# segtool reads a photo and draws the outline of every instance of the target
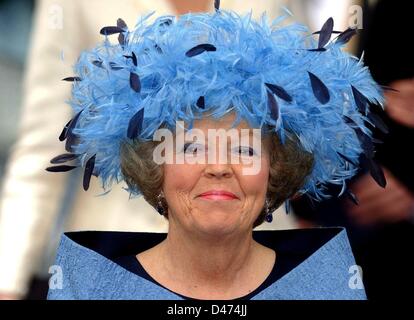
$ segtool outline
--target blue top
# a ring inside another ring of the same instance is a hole
[[[61,282],[57,281],[57,286],[49,289],[48,299],[113,299],[178,300],[189,299],[166,288],[153,279],[138,262],[135,255],[152,247],[165,239],[166,233],[85,231],[65,233],[62,237],[55,264],[61,268],[62,273],[58,272],[51,277],[62,276]],[[253,238],[260,243],[276,251],[277,257],[273,270],[261,286],[240,299],[264,300],[287,299],[367,299],[363,286],[354,285],[362,281],[356,271],[356,265],[345,229],[341,227],[322,228],[264,231],[253,231]]]
[[[234,299],[235,300],[246,300],[250,299],[258,293],[263,290],[269,286],[284,275],[295,267],[302,260],[300,256],[291,256],[283,254],[279,251],[277,255],[277,263],[278,264],[274,263],[272,270],[268,276],[262,284],[254,290],[248,294],[244,296]],[[126,269],[136,274],[141,277],[153,282],[156,284],[165,288],[165,287],[149,275],[141,264],[137,259],[135,254],[131,254],[133,255],[128,255],[119,257],[112,260],[114,261]],[[185,299],[190,300],[198,300],[193,298],[189,297],[176,293],[176,294]],[[165,289],[169,290],[168,288]]]

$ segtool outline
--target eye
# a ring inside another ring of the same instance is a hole
[[[183,150],[185,154],[190,153],[194,154],[195,153],[202,152],[204,150],[204,146],[199,144],[191,143],[186,143],[184,144],[184,148]]]
[[[243,155],[246,155],[250,157],[256,155],[256,153],[254,149],[250,147],[242,146],[238,146],[240,147],[236,148],[237,152],[238,152]]]

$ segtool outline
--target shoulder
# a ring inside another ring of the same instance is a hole
[[[362,280],[362,272],[360,268],[356,263],[348,237],[346,229],[341,226],[337,235],[327,242],[312,255],[305,263],[302,272],[309,272],[307,279],[308,285],[304,287],[312,288],[313,294],[327,299],[337,299],[346,300],[350,299],[365,300],[366,296]]]
[[[351,246],[347,234],[346,229],[342,227],[337,227],[333,228],[318,228],[298,230],[292,230],[291,239],[295,238],[294,233],[303,241],[314,241],[311,239],[318,239],[322,236],[325,240],[297,266],[271,286],[258,295],[255,299],[273,299],[336,300],[365,300],[366,296],[362,280],[362,273],[355,261]],[[307,243],[297,244],[296,251],[299,251],[307,246]],[[333,234],[332,237],[324,238],[324,234]]]
[[[73,233],[67,233],[62,236],[58,250],[55,264],[52,268],[53,272],[49,282],[48,300],[74,299],[79,300],[91,299],[98,300],[103,299],[107,300],[128,299],[144,299],[148,300],[157,299],[177,299],[178,297],[169,291],[127,270],[101,253],[97,247],[102,246],[108,247],[108,243],[102,240],[97,240],[101,243],[78,243],[76,237],[84,239],[88,238],[87,232],[77,232]],[[93,236],[89,236],[90,241],[96,240],[96,232],[89,232]]]

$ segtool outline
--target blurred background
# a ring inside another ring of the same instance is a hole
[[[132,27],[137,16],[153,10],[165,14],[211,10],[213,0],[207,8],[197,1],[174,0],[174,6],[167,0],[0,0],[0,267],[0,299],[44,299],[47,293],[48,267],[53,264],[54,255],[61,233],[70,230],[125,230],[166,232],[166,222],[143,199],[127,202],[128,196],[121,186],[115,187],[107,197],[95,197],[102,192],[99,182],[93,181],[87,194],[81,188],[80,176],[75,172],[65,175],[48,174],[44,171],[52,157],[65,152],[57,137],[71,116],[70,108],[65,102],[70,96],[70,86],[60,80],[72,74],[72,66],[80,52],[102,40],[99,31],[102,26],[115,24],[117,18],[122,17]],[[283,207],[278,209],[274,221],[258,228],[267,229],[279,229],[322,226],[345,226],[358,264],[362,266],[367,295],[371,299],[405,298],[405,290],[413,287],[414,201],[414,160],[410,152],[414,139],[414,66],[409,42],[413,29],[408,1],[294,0],[222,0],[222,7],[245,13],[252,9],[256,18],[265,10],[271,18],[284,13],[283,5],[294,13],[294,20],[307,24],[312,31],[319,30],[328,17],[334,17],[336,30],[342,31],[349,27],[358,27],[358,34],[345,49],[359,57],[365,52],[365,60],[378,83],[398,89],[401,94],[387,93],[388,112],[376,111],[389,127],[390,135],[377,137],[382,141],[378,157],[388,180],[387,189],[377,188],[363,171],[352,181],[353,191],[361,201],[357,210],[344,199],[328,201],[315,205],[302,198],[292,203],[293,214],[286,215]]]
[[[17,127],[22,99],[22,80],[25,67],[27,52],[29,47],[30,35],[34,5],[34,0],[24,0],[14,1],[0,0],[0,30],[2,30],[0,37],[0,140],[0,176],[4,175],[4,167],[11,147],[16,137]]]

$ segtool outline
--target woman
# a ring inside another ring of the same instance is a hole
[[[25,79],[26,83],[17,138],[15,145],[11,148],[0,197],[0,299],[44,298],[47,294],[48,266],[52,264],[62,230],[109,230],[130,231],[131,225],[137,231],[167,232],[168,223],[160,216],[154,215],[154,210],[142,198],[135,201],[124,201],[123,183],[113,187],[110,197],[95,197],[81,192],[79,182],[82,177],[75,172],[70,175],[51,175],[44,171],[51,154],[61,154],[62,147],[52,132],[57,132],[70,116],[71,110],[64,106],[70,95],[70,87],[60,82],[63,76],[72,72],[72,64],[83,49],[93,47],[103,37],[96,31],[105,24],[122,17],[130,26],[136,21],[137,16],[155,10],[157,15],[185,13],[214,8],[214,1],[208,0],[124,0],[120,1],[114,0],[36,0],[36,10],[33,22],[31,47],[28,57]],[[254,15],[266,11],[273,16],[279,11],[278,0],[266,1],[221,0],[221,6],[243,13],[252,10]],[[278,228],[282,225],[292,225],[293,218],[285,215],[282,219],[260,227],[270,229]],[[92,180],[89,189],[93,195],[101,192],[99,182]],[[100,14],[89,14],[98,8]],[[75,184],[79,188],[69,188]]]
[[[144,233],[83,232],[68,233],[63,236],[56,263],[58,271],[52,277],[48,299],[365,299],[361,277],[343,228],[325,228],[277,231],[252,231],[255,226],[272,219],[271,212],[295,194],[307,194],[316,199],[325,198],[324,182],[339,184],[352,197],[344,182],[357,171],[359,158],[373,167],[373,176],[380,184],[384,183],[373,159],[371,133],[364,120],[374,125],[378,123],[370,119],[368,100],[382,102],[381,90],[358,60],[341,51],[341,47],[354,35],[354,30],[347,30],[330,42],[334,22],[329,18],[321,30],[317,43],[301,25],[280,26],[281,18],[269,26],[265,17],[257,23],[248,15],[241,17],[230,11],[220,10],[216,1],[216,13],[182,15],[178,20],[171,16],[162,16],[150,25],[145,24],[148,17],[142,18],[132,32],[120,18],[116,26],[104,27],[100,32],[106,36],[118,34],[119,46],[106,42],[81,56],[75,68],[77,75],[66,79],[73,82],[73,97],[71,103],[77,114],[65,127],[60,136],[70,153],[51,159],[56,166],[46,169],[53,172],[73,170],[76,166],[60,165],[74,159],[85,167],[83,184],[86,191],[92,175],[101,176],[105,190],[113,180],[126,180],[131,196],[141,195],[169,221],[168,234]],[[225,142],[217,143],[217,136],[209,134],[215,129],[227,133]],[[223,162],[220,155],[234,156]],[[253,173],[247,170],[252,163]]]

